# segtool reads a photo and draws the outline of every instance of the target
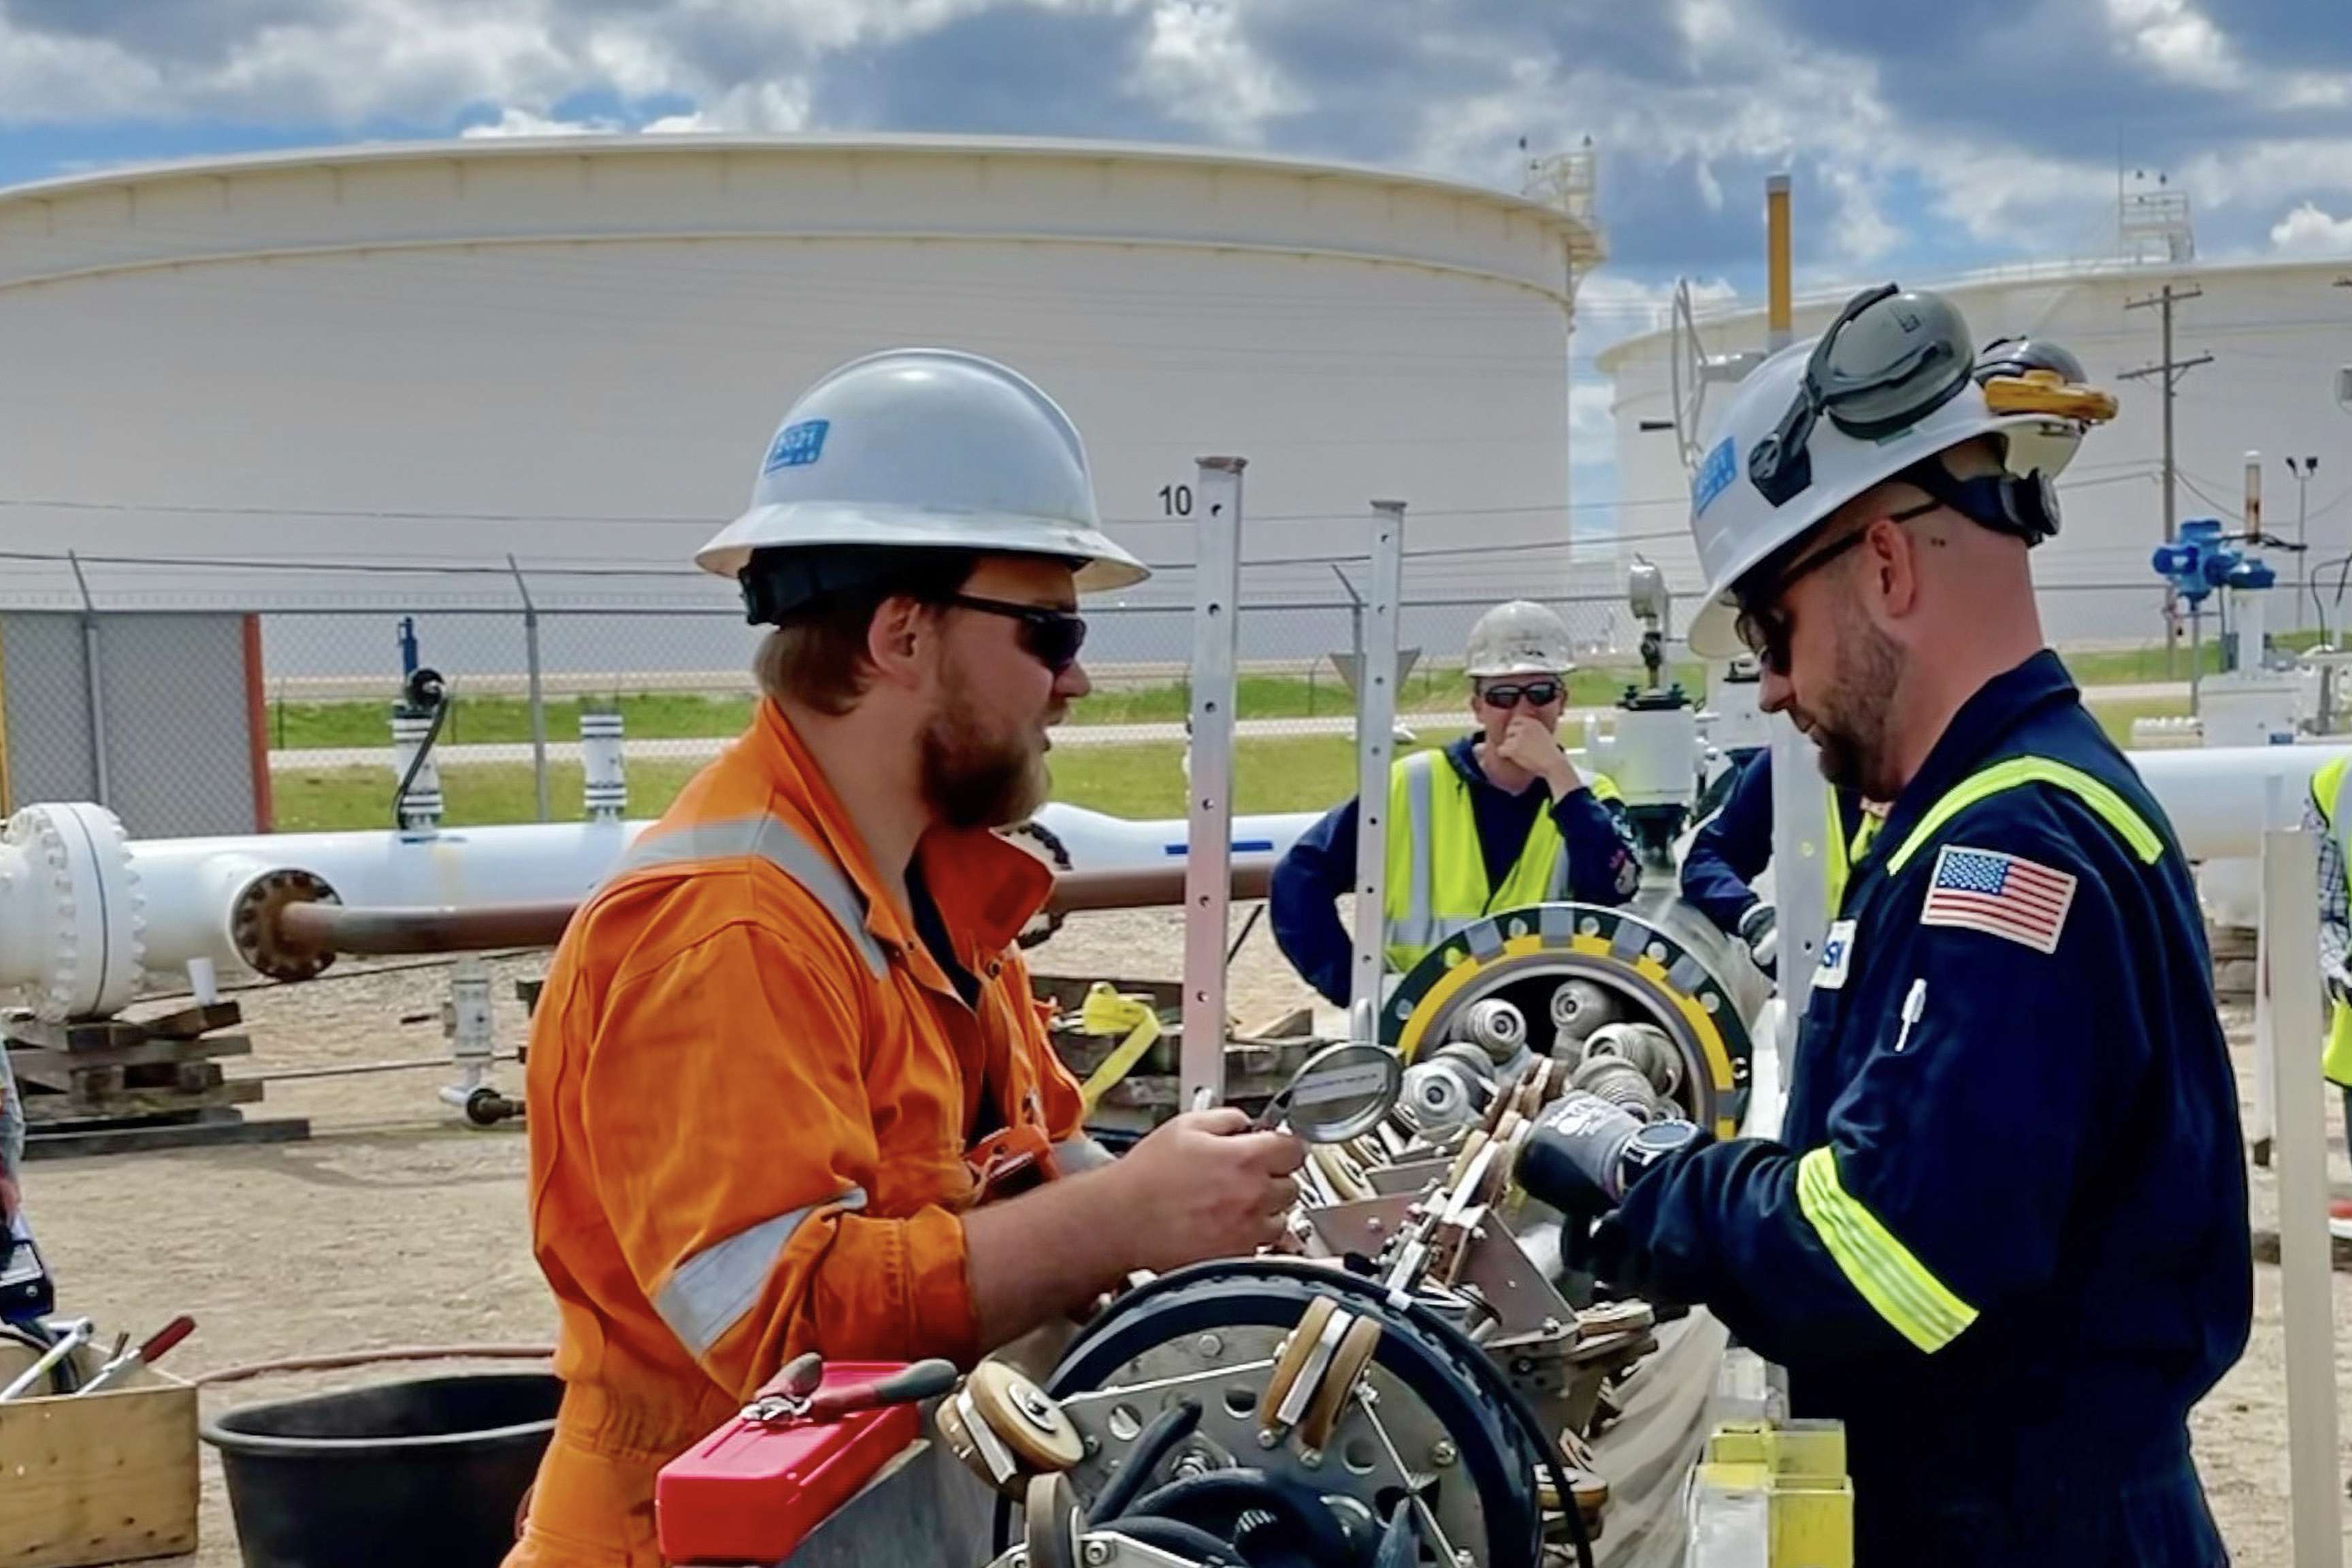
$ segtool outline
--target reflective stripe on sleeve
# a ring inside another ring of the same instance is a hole
[[[862,1210],[868,1200],[863,1188],[853,1187],[835,1199],[762,1220],[703,1249],[678,1265],[653,1300],[656,1311],[694,1357],[700,1360],[752,1308],[778,1261],[803,1224],[820,1212]]]
[[[1933,1354],[1955,1339],[1975,1321],[1978,1313],[1948,1289],[1863,1205],[1843,1189],[1832,1152],[1825,1147],[1810,1151],[1800,1159],[1797,1187],[1801,1209],[1845,1277],[1890,1325],[1923,1352]]]

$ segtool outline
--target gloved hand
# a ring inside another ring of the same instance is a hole
[[[1750,906],[1740,918],[1737,935],[1748,947],[1756,964],[1768,975],[1777,975],[1777,912],[1774,905],[1763,900]]]
[[[1518,1153],[1515,1179],[1530,1195],[1565,1212],[1590,1211],[1598,1206],[1613,1206],[1624,1194],[1623,1152],[1644,1123],[1633,1114],[1588,1090],[1571,1090],[1544,1114]]]

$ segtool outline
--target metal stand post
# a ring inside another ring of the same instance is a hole
[[[544,823],[551,819],[547,754],[546,722],[538,618],[527,583],[513,554],[506,556],[522,601],[526,647],[530,723],[532,749],[537,820]]]
[[[1244,458],[1207,456],[1198,463],[1195,559],[1196,601],[1194,646],[1191,669],[1192,731],[1180,1091],[1183,1107],[1220,1102],[1224,1095],[1225,971],[1229,923],[1234,715]]]
[[[1772,872],[1779,937],[1777,968],[1780,993],[1784,1000],[1779,1051],[1783,1083],[1788,1083],[1798,1025],[1803,1014],[1832,917],[1828,908],[1827,858],[1828,835],[1837,829],[1828,817],[1828,791],[1820,773],[1814,747],[1783,713],[1771,718],[1771,756],[1774,821]]]
[[[1368,637],[1359,637],[1360,672],[1358,703],[1359,810],[1349,1015],[1351,1030],[1364,1031],[1380,1005],[1384,966],[1384,890],[1389,823],[1386,814],[1393,750],[1404,502],[1373,501],[1370,535],[1371,598],[1361,613],[1369,615]]]
[[[2264,834],[2261,981],[2270,987],[2278,1078],[2286,1089],[2277,1108],[2276,1150],[2293,1556],[2295,1568],[2339,1568],[2342,1563],[2332,1283],[2332,1241],[2327,1226],[2327,1173],[2319,1045],[2323,1031],[2316,925],[2316,866],[2311,847],[2299,829],[2277,829]]]
[[[108,759],[108,742],[103,697],[103,663],[99,617],[77,552],[68,551],[68,558],[83,607],[81,625],[83,637],[92,786],[98,805],[111,806]]]

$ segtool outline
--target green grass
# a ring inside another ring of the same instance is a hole
[[[637,739],[732,736],[746,728],[752,710],[751,698],[652,693],[592,700],[597,709],[622,712],[627,734]],[[335,702],[272,702],[269,711],[272,749],[381,747],[389,743],[389,702],[339,701]],[[522,698],[466,696],[461,689],[451,701],[439,744],[522,742],[531,739],[528,702]],[[547,701],[547,732],[551,741],[576,742],[581,701],[563,697]]]
[[[2168,663],[2168,652],[2161,642],[2124,649],[2081,650],[2064,655],[2064,662],[2079,686],[2137,684],[2188,679],[2192,667],[2189,637],[2184,629],[2180,643]],[[2218,622],[2209,616],[2198,665],[2207,674],[2220,673],[2222,667]],[[2273,632],[2268,639],[2274,651],[2300,654],[2321,641],[2317,631]]]
[[[619,710],[630,740],[732,736],[747,726],[753,708],[750,696],[706,696],[689,693],[648,693],[589,699],[596,710]],[[277,750],[379,747],[389,744],[387,701],[278,702],[269,705],[270,744]],[[1354,712],[1354,699],[1328,666],[1307,676],[1244,675],[1238,683],[1236,712],[1244,719],[1335,717]],[[1073,708],[1069,722],[1076,724],[1181,722],[1190,711],[1190,687],[1178,681],[1102,687]],[[451,704],[438,744],[525,742],[530,739],[528,703],[520,697],[467,697],[461,687]],[[1402,711],[1422,713],[1459,711],[1467,690],[1458,667],[1429,666],[1415,668],[1399,692]],[[1639,667],[1578,669],[1570,679],[1570,703],[1583,708],[1615,702]],[[582,700],[567,697],[547,701],[547,732],[551,742],[576,741]],[[1705,689],[1702,666],[1676,666],[1670,673],[1696,698]]]
[[[1186,797],[1176,743],[1154,742],[1128,745],[1064,746],[1050,757],[1057,801],[1130,818],[1153,819],[1183,816]],[[1321,811],[1354,794],[1357,762],[1352,737],[1332,735],[1240,740],[1235,746],[1235,809],[1246,813]],[[393,779],[386,768],[357,767],[278,772],[274,776],[276,819],[278,831],[320,831],[389,826]],[[526,764],[449,764],[440,768],[448,826],[530,822],[536,816],[531,769]],[[631,816],[658,816],[703,763],[632,759],[627,768]],[[2090,709],[2117,745],[2129,746],[2131,721],[2139,717],[2186,714],[2185,699],[2100,700],[2092,693]],[[550,768],[551,817],[576,821],[582,814],[582,769],[575,763],[553,763]]]
[[[1166,818],[1185,813],[1185,788],[1178,763],[1181,746],[1162,743],[1064,748],[1052,755],[1055,800],[1132,818]],[[1244,741],[1236,743],[1236,810],[1248,813],[1322,810],[1353,794],[1357,765],[1353,741],[1345,735]],[[274,775],[276,821],[278,831],[321,831],[390,826],[391,776],[387,769],[364,766],[279,772]],[[528,822],[536,819],[533,777],[529,764],[452,764],[440,768],[447,826]],[[628,766],[630,816],[657,816],[702,764],[635,760]],[[582,814],[582,769],[560,762],[550,766],[551,817],[576,821]]]
[[[2134,721],[2145,717],[2166,717],[2187,716],[2189,707],[2185,698],[2144,698],[2100,700],[2095,692],[2087,692],[2086,706],[2114,743],[2127,750],[2131,744],[2131,727]]]

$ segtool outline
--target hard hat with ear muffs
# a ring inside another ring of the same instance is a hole
[[[1687,630],[1688,645],[1703,658],[1725,658],[1741,653],[1735,588],[1750,572],[1788,551],[1854,498],[1885,481],[1900,479],[1982,525],[2036,543],[2056,532],[2059,515],[2047,472],[2010,438],[2065,423],[2041,410],[1998,409],[1974,377],[1977,360],[1966,319],[1948,299],[1888,284],[1854,295],[1820,339],[1777,353],[1741,383],[1693,480],[1692,522],[1707,596]],[[1941,461],[1943,453],[1985,437],[1998,437],[2004,471],[1962,479]]]

